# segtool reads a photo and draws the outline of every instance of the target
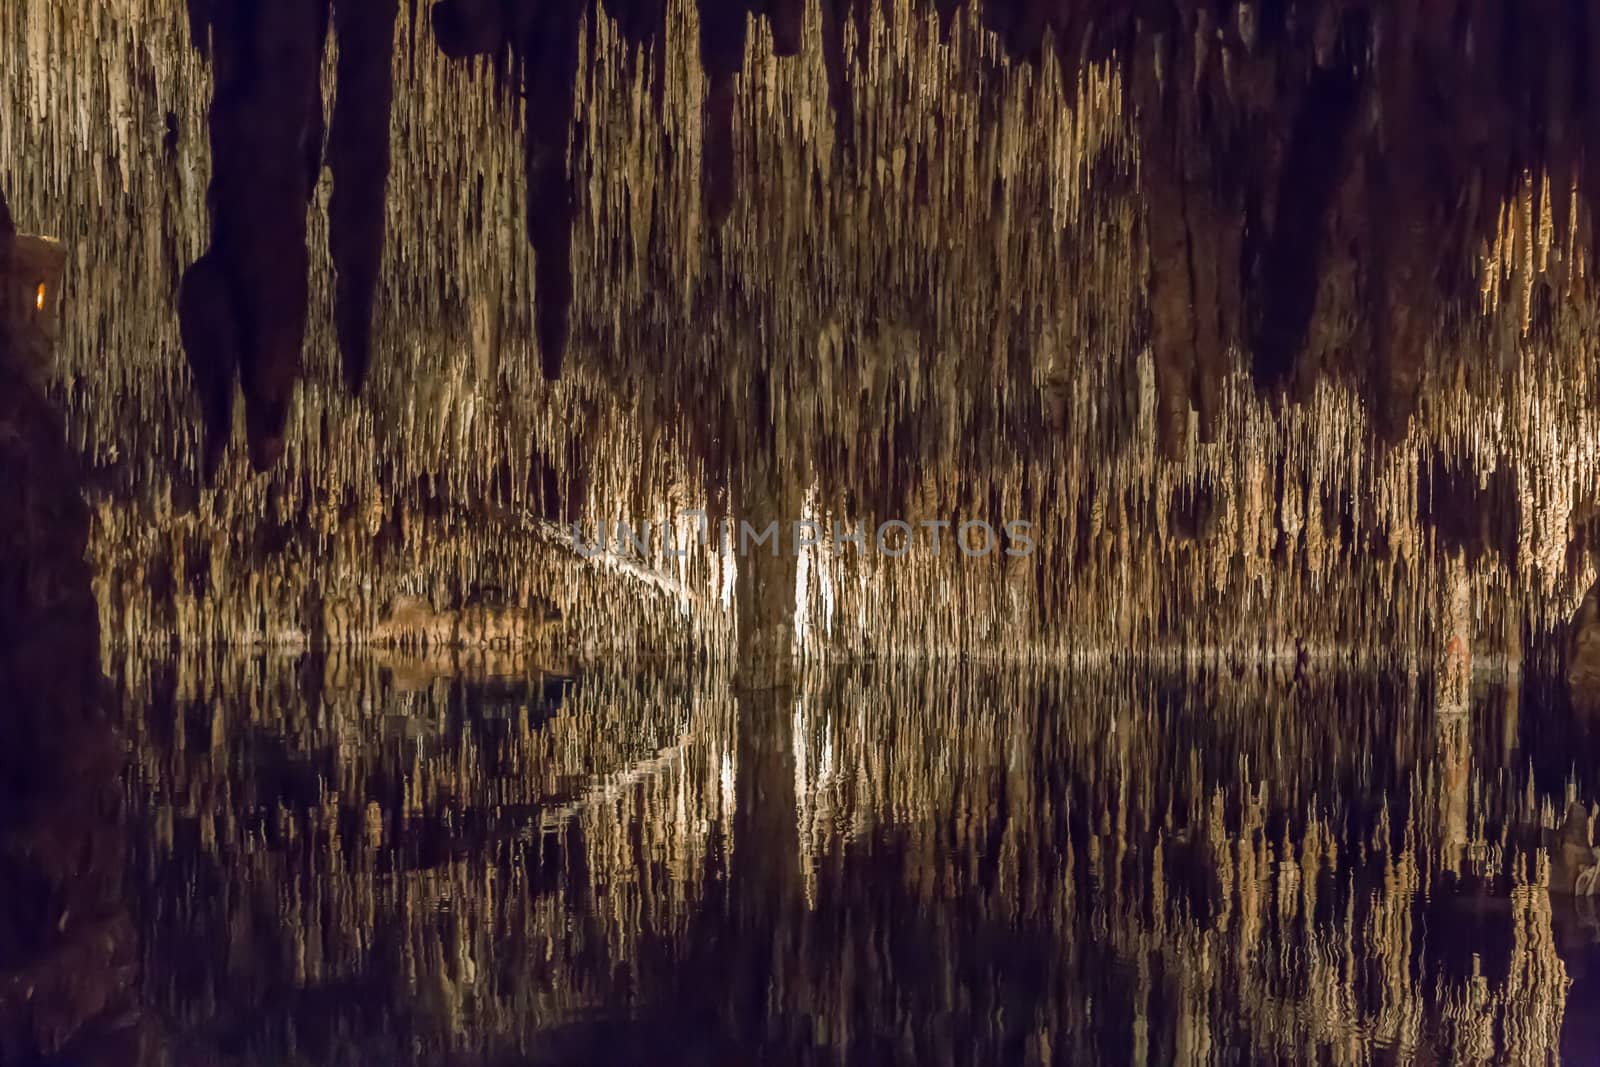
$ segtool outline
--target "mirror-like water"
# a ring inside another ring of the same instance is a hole
[[[357,653],[126,660],[118,678],[127,741],[125,899],[139,947],[140,1029],[181,1063],[1384,1063],[1589,1061],[1600,1047],[1591,1001],[1600,978],[1600,922],[1572,888],[1596,859],[1571,847],[1567,802],[1593,803],[1600,786],[1580,765],[1586,739],[1543,709],[1538,686],[1480,680],[1467,707],[1443,705],[1416,678],[1255,670],[1019,672],[974,665],[845,667],[807,674],[791,695],[736,696],[714,670],[599,671],[574,680]]]

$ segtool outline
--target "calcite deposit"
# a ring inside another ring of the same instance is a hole
[[[1592,1059],[1596,866],[1590,722],[1538,679],[1564,670],[1577,703],[1596,686],[1600,467],[1593,203],[1600,192],[1600,22],[1581,5],[1493,0],[746,2],[537,0],[5,0],[0,5],[0,323],[0,693],[25,695],[0,749],[0,850],[0,1061],[190,1062],[657,1062],[1024,1062],[1521,1062]],[[802,521],[862,535],[739,553],[695,536],[704,525]],[[883,552],[881,529],[946,530],[945,551]],[[585,539],[620,522],[666,535],[591,553]],[[1008,533],[980,558],[951,547],[977,521]]]
[[[627,561],[642,582],[577,559],[544,533],[550,523],[681,522],[685,508],[729,515],[748,470],[774,470],[822,523],[1030,521],[1040,548],[1025,564],[822,552],[796,567],[799,648],[845,656],[899,648],[1101,655],[1198,646],[1350,653],[1432,648],[1448,560],[1464,553],[1474,643],[1497,654],[1564,623],[1594,576],[1589,547],[1596,488],[1587,174],[1577,149],[1590,125],[1575,57],[1590,31],[1528,8],[1494,22],[1489,3],[1432,10],[1320,4],[1283,11],[1175,5],[1159,18],[1107,7],[821,5],[704,22],[694,5],[554,6],[532,22],[499,3],[425,8],[332,7],[319,77],[294,82],[323,103],[284,135],[306,150],[275,172],[218,155],[215,79],[230,80],[227,20],[174,18],[172,0],[18,1],[0,15],[9,40],[0,141],[14,202],[48,232],[97,235],[71,244],[52,383],[98,502],[91,543],[109,640],[258,640],[307,630],[306,597],[352,600],[370,617],[401,593],[457,604],[484,582],[546,594],[596,640],[621,602],[655,644],[731,637],[735,562],[708,551]],[[273,358],[248,357],[219,309],[239,284],[213,185],[282,173],[289,221],[237,211],[293,255],[239,255],[296,292],[251,284],[251,301],[283,300]],[[283,454],[265,475],[220,448],[234,433],[236,376],[260,460]],[[287,153],[266,126],[238,142],[245,161]],[[1417,185],[1418,152],[1446,176]]]

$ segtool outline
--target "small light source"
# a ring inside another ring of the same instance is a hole
[[[42,311],[45,305],[46,285],[42,282],[38,284],[36,292],[36,310]]]

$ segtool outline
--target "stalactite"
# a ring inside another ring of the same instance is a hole
[[[335,315],[345,383],[351,393],[361,392],[370,362],[372,315],[384,245],[386,202],[390,162],[390,130],[393,83],[393,50],[398,1],[332,0],[338,60],[334,110],[327,144],[328,166],[335,184],[328,205],[330,257],[337,275]]]
[[[1051,26],[1058,46],[1037,70],[1003,45],[1034,19],[967,8],[946,8],[943,44],[932,13],[861,5],[806,9],[798,54],[778,60],[768,19],[708,67],[696,8],[560,8],[561,32],[507,26],[492,41],[558,47],[549,106],[505,107],[471,65],[445,62],[450,29],[487,26],[473,5],[441,5],[426,24],[398,14],[388,251],[378,274],[372,382],[359,405],[338,395],[328,371],[342,329],[312,314],[306,330],[307,372],[275,472],[259,479],[203,443],[232,433],[231,376],[197,403],[170,353],[204,318],[172,313],[175,265],[198,257],[190,280],[203,296],[206,268],[204,62],[160,3],[54,6],[29,0],[7,8],[4,28],[25,45],[4,75],[18,115],[0,114],[3,159],[52,159],[37,175],[6,172],[21,214],[65,234],[76,211],[106,227],[104,242],[72,245],[65,303],[55,383],[100,486],[148,497],[147,510],[102,512],[94,526],[110,642],[309,635],[304,596],[316,585],[375,618],[391,597],[426,587],[437,604],[461,604],[481,578],[553,592],[577,631],[594,632],[616,585],[533,536],[537,521],[663,520],[683,505],[724,506],[729,469],[760,440],[747,404],[758,375],[775,384],[775,449],[814,463],[822,523],[875,528],[928,483],[932,518],[979,519],[1000,505],[1037,524],[1036,580],[1019,582],[999,559],[827,560],[834,595],[830,653],[848,657],[882,647],[887,629],[908,647],[997,652],[975,621],[1001,609],[1041,656],[1247,643],[1263,614],[1309,648],[1381,651],[1436,625],[1428,610],[1441,567],[1417,493],[1397,482],[1411,448],[1448,451],[1470,471],[1514,470],[1520,546],[1471,560],[1473,587],[1530,605],[1529,628],[1543,631],[1568,615],[1587,579],[1567,566],[1582,489],[1593,478],[1586,304],[1549,301],[1559,264],[1587,261],[1586,179],[1564,176],[1554,149],[1485,167],[1477,223],[1461,238],[1480,283],[1470,315],[1420,313],[1376,330],[1369,315],[1371,236],[1360,214],[1430,218],[1433,191],[1372,186],[1364,159],[1318,210],[1286,203],[1271,176],[1246,183],[1205,138],[1225,135],[1292,153],[1293,125],[1270,118],[1261,73],[1279,27],[1247,48],[1235,17],[1203,48],[1205,12],[1182,12],[1157,84],[1152,49],[1107,61],[1108,24]],[[1257,400],[1245,378],[1254,305],[1241,214],[1256,210],[1283,240],[1300,224],[1326,242],[1325,273],[1314,289],[1299,408]],[[682,564],[693,623],[686,629],[669,596],[640,592],[651,647],[730,639],[721,559],[698,550]],[[1163,478],[1217,500],[1216,515],[1248,501],[1251,521],[1175,542]],[[1197,86],[1215,104],[1236,96],[1240,110],[1155,128],[1136,106],[1140,86],[1168,103]],[[1165,226],[1204,316],[1183,306],[1169,332],[1152,279],[1175,265],[1151,243]],[[1318,9],[1291,32],[1314,35],[1305,61],[1358,51],[1367,31]],[[1418,376],[1418,405],[1371,406],[1369,344],[1400,350],[1383,372]],[[1384,153],[1405,125],[1388,95],[1376,131],[1355,120],[1350,155]],[[188,590],[138,595],[160,551],[186,559]],[[105,39],[106,76],[86,77],[65,33],[81,23]],[[556,300],[539,294],[570,271],[566,345],[546,343]],[[322,308],[345,282],[312,255],[307,299]],[[1151,134],[1170,136],[1170,197],[1140,202],[1159,172]],[[962,495],[970,480],[1055,487],[1032,497]],[[198,459],[217,485],[184,514],[175,504]],[[706,209],[708,158],[731,183],[725,219]],[[1374,624],[1342,604],[1397,598],[1390,620]],[[333,243],[334,217],[308,212],[309,246]],[[565,347],[578,356],[557,385],[544,385],[546,363]],[[727,107],[726,145],[707,149],[707,113]],[[1367,453],[1370,437],[1407,429],[1394,458]],[[1304,471],[1303,519],[1297,534],[1287,471]],[[51,114],[108,115],[80,129],[44,121]],[[1181,438],[1189,458],[1167,466],[1156,457]],[[1414,289],[1448,292],[1426,263]],[[1422,48],[1459,46],[1424,24]],[[317,545],[296,570],[285,544]],[[1398,247],[1437,251],[1395,228]],[[377,510],[377,529],[342,517]],[[531,224],[553,252],[521,239]],[[712,66],[729,89],[711,100]]]

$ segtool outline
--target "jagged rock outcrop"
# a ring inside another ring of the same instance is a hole
[[[1600,850],[1594,846],[1591,814],[1584,805],[1574,802],[1568,808],[1559,830],[1552,835],[1550,885],[1552,893],[1585,897],[1600,897]]]
[[[1566,635],[1565,660],[1566,681],[1574,705],[1590,711],[1600,711],[1600,583],[1589,589],[1569,623]]]
[[[330,600],[319,607],[320,624],[313,638],[319,645],[332,646],[354,643],[369,643],[381,646],[428,648],[520,648],[549,637],[562,621],[562,613],[552,602],[539,597],[526,604],[507,604],[488,597],[474,596],[460,607],[436,610],[423,598],[406,595],[396,597],[370,629],[364,627],[355,609],[346,601]]]
[[[0,194],[0,330],[6,334],[8,368],[36,392],[44,389],[50,377],[52,353],[59,326],[61,293],[66,253],[56,241],[33,235],[19,235]]]
[[[137,947],[123,892],[125,853],[119,780],[124,755],[99,662],[100,640],[88,553],[89,513],[79,493],[81,467],[67,446],[62,420],[36,383],[38,350],[48,339],[38,318],[47,302],[42,288],[59,282],[59,254],[36,243],[20,246],[0,195],[0,517],[0,725],[0,932],[0,1062],[108,1064],[132,1060]]]
[[[451,647],[517,647],[538,639],[561,621],[561,613],[549,601],[539,600],[525,606],[499,604],[475,598],[457,610],[434,611],[426,602],[413,598],[400,598],[374,628],[372,639],[381,644]]]

